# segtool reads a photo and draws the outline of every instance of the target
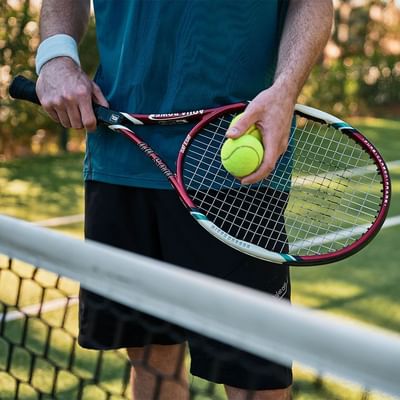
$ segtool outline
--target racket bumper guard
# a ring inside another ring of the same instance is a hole
[[[192,217],[196,219],[197,222],[211,234],[215,237],[231,247],[244,253],[260,259],[278,264],[287,264],[296,263],[297,258],[287,254],[282,254],[273,252],[236,238],[225,232],[209,220],[205,215],[198,211],[191,211]]]

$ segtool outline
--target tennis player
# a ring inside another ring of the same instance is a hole
[[[162,113],[219,106],[248,99],[252,100],[243,117],[230,132],[231,137],[241,135],[254,122],[261,129],[266,145],[264,161],[256,172],[243,179],[243,183],[253,183],[268,175],[287,146],[294,105],[301,89],[329,37],[332,21],[332,5],[330,0],[245,0],[241,1],[215,0],[160,1],[138,0],[94,0],[98,47],[100,62],[93,82],[81,68],[77,47],[88,25],[90,1],[43,0],[40,21],[41,42],[36,59],[38,96],[45,110],[65,127],[84,128],[89,131],[84,166],[86,197],[85,236],[91,239],[169,262],[251,287],[284,299],[290,300],[289,269],[253,259],[222,244],[204,231],[188,215],[156,167],[121,135],[110,134],[105,128],[97,128],[91,101],[119,110],[140,113]],[[291,369],[246,353],[209,339],[199,337],[169,324],[120,305],[82,289],[80,297],[80,326],[79,343],[84,347],[94,349],[126,348],[132,364],[133,399],[146,400],[153,398],[158,376],[162,377],[161,399],[188,399],[188,380],[184,366],[184,350],[188,341],[191,355],[191,373],[209,381],[224,384],[229,399],[246,399],[251,390],[254,399],[289,399],[292,380]],[[137,131],[150,144],[166,156],[166,162],[172,164],[187,128],[174,127],[168,128],[147,127]]]

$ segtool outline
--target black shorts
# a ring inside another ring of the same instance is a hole
[[[85,212],[85,234],[86,238],[158,259],[247,286],[290,301],[290,280],[288,267],[275,265],[250,257],[232,249],[213,237],[194,221],[173,191],[137,188],[115,185],[92,181],[86,181]],[[78,341],[82,347],[94,349],[110,349],[136,347],[142,347],[149,344],[176,344],[188,341],[191,355],[191,373],[209,381],[246,389],[261,390],[284,388],[290,386],[292,379],[291,369],[238,350],[214,340],[197,335],[182,328],[104,298],[81,288],[79,315],[80,328]],[[111,264],[109,268],[119,268]]]

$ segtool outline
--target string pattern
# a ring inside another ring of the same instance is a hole
[[[194,204],[217,226],[234,237],[273,251],[300,256],[326,254],[347,247],[364,234],[375,220],[382,201],[382,187],[380,174],[369,154],[352,138],[331,126],[296,116],[292,127],[288,149],[281,157],[271,175],[256,184],[242,186],[238,180],[227,172],[221,164],[220,151],[225,139],[225,133],[234,114],[217,117],[199,132],[187,148],[182,173],[185,187]]]

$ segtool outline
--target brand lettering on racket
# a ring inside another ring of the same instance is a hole
[[[182,122],[187,122],[185,118],[196,115],[200,115],[204,114],[204,110],[196,110],[194,111],[190,111],[181,113],[177,113],[155,114],[151,114],[147,117],[151,120],[160,121],[172,121],[179,122],[179,120],[182,120]]]
[[[235,243],[236,244],[244,248],[250,249],[250,245],[247,243],[235,238],[222,230],[216,226],[215,225],[211,225],[211,229],[215,231],[217,234],[225,239],[229,242]]]
[[[114,122],[118,122],[119,118],[119,115],[115,114],[112,114],[110,118],[111,121]]]
[[[388,182],[390,181],[389,171],[388,170],[385,163],[380,154],[377,150],[365,137],[361,136],[360,138],[362,141],[370,150],[374,155],[380,162],[380,164],[382,171],[382,176],[385,181]],[[385,192],[384,190],[383,197],[383,204],[388,207],[390,200],[390,185],[386,185]]]
[[[180,153],[184,153],[189,142],[190,142],[191,138],[191,136],[187,136],[183,142],[180,149]]]
[[[163,174],[168,178],[172,176],[173,176],[173,174],[169,169],[168,167],[163,161],[146,143],[142,142],[138,143],[138,147],[147,155],[151,158],[154,163],[158,166]]]

